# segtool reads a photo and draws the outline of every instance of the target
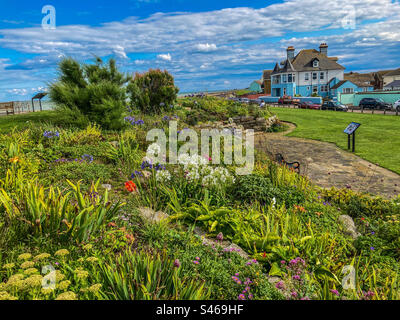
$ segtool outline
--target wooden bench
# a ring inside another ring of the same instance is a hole
[[[0,112],[3,111],[5,111],[7,115],[10,114],[14,114],[14,106],[13,102],[9,102],[5,103],[0,103]]]
[[[290,170],[291,169],[299,174],[300,174],[300,167],[301,167],[300,163],[296,161],[297,162],[287,162],[283,156],[283,155],[279,153],[275,155],[275,161],[279,163],[280,164],[287,166]]]

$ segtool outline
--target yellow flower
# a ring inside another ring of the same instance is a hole
[[[47,253],[44,253],[40,254],[34,257],[34,259],[35,261],[44,260],[50,257],[51,257],[51,255]]]
[[[79,268],[75,270],[77,277],[77,278],[81,280],[85,280],[89,275],[90,274],[86,271],[80,268]]]
[[[65,280],[61,282],[57,285],[57,289],[64,290],[68,289],[69,285],[70,287],[71,282],[69,280]]]
[[[65,279],[65,275],[60,272],[62,271],[56,270],[56,281],[61,281]]]
[[[43,277],[40,275],[33,275],[28,278],[24,280],[24,285],[29,288],[37,288],[42,286]]]
[[[9,159],[9,162],[14,164],[20,161],[19,157],[16,157]]]
[[[57,296],[56,300],[77,300],[76,294],[73,292],[69,291],[64,293],[63,293]]]
[[[0,300],[18,300],[17,298],[11,295],[8,292],[2,291],[0,293]]]
[[[70,252],[66,249],[62,249],[58,250],[55,254],[55,256],[63,257],[69,254]]]
[[[38,271],[36,268],[29,268],[27,269],[23,272],[27,275],[31,275],[39,272]]]
[[[21,268],[24,269],[32,268],[35,264],[33,261],[27,261],[21,264]]]
[[[96,257],[89,257],[85,259],[87,260],[86,261],[90,263],[96,263],[100,260]]]
[[[18,256],[18,260],[27,260],[31,259],[32,255],[29,253],[24,253]]]
[[[47,295],[51,294],[53,291],[53,289],[51,288],[42,288],[41,291],[42,294]]]
[[[11,269],[15,267],[15,264],[13,263],[9,263],[4,265],[3,264],[3,269]]]
[[[88,244],[84,246],[83,245],[83,249],[87,251],[91,250],[93,247],[93,245],[92,244]]]
[[[14,274],[16,275],[12,275],[8,280],[6,284],[6,288],[9,289],[15,289],[22,288],[24,285],[24,275],[22,274]]]
[[[102,285],[103,284],[95,284],[93,285],[88,289],[90,292],[95,294],[96,293],[101,289]]]

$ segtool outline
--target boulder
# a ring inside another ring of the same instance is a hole
[[[355,224],[353,220],[350,216],[346,215],[341,215],[339,218],[339,222],[342,224],[344,231],[345,234],[352,237],[353,239],[357,239],[357,238],[362,235],[357,231]]]
[[[140,209],[139,207],[139,212],[143,219],[150,223],[157,224],[155,223],[159,223],[165,220],[169,217],[166,213],[160,211],[156,212],[150,208],[146,208],[142,207]]]

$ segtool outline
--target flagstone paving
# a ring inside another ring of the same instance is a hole
[[[255,148],[261,151],[271,154],[281,153],[288,162],[299,161],[301,164],[301,174],[307,176],[316,184],[324,188],[339,187],[337,188],[350,187],[354,190],[366,192],[390,198],[396,196],[400,193],[400,175],[364,160],[354,154],[345,151],[330,143],[284,136],[297,128],[292,124],[287,124],[291,127],[289,131],[282,133],[263,133],[255,135]]]

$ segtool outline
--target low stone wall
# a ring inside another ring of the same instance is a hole
[[[194,126],[199,129],[216,129],[221,130],[225,129],[234,130],[240,130],[244,131],[252,129],[256,132],[265,132],[269,130],[273,125],[279,121],[277,116],[273,116],[267,119],[261,117],[259,118],[252,116],[243,116],[237,117],[232,118],[227,121],[223,122],[217,121],[219,122],[210,122]]]
[[[258,118],[253,116],[245,116],[241,117],[236,117],[232,118],[232,122],[238,126],[243,126],[244,129],[252,129],[257,132],[263,131],[264,132],[271,128],[273,124],[275,124],[278,120],[279,119],[275,116],[271,117],[268,119],[266,119],[262,117]]]

